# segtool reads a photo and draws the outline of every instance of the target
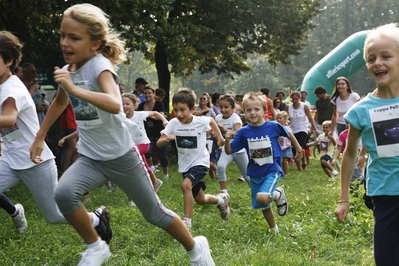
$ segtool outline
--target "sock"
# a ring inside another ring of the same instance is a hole
[[[228,193],[227,190],[228,189],[223,189],[222,188],[221,193]]]
[[[276,231],[274,232],[279,233],[279,230],[277,224],[276,224],[274,228],[271,228],[271,230]]]
[[[200,258],[201,254],[201,248],[199,244],[195,241],[195,243],[193,249],[189,251],[187,251],[189,256],[190,256],[191,261],[195,261],[199,259],[197,258]]]
[[[185,221],[191,226],[192,219],[191,218],[187,218],[185,216],[183,220]]]
[[[93,227],[94,227],[98,226],[100,222],[100,218],[95,215],[94,213],[90,213],[92,216],[92,223]]]
[[[90,244],[86,244],[86,248],[89,249],[90,248],[94,248],[98,246],[100,244],[101,238],[98,238],[96,242]]]

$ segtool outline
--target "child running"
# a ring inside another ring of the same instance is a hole
[[[344,116],[345,120],[349,122],[349,129],[347,145],[343,156],[341,168],[341,192],[335,214],[339,222],[344,222],[347,218],[350,207],[349,190],[350,182],[358,153],[358,143],[361,136],[363,146],[369,153],[366,177],[367,183],[367,195],[372,197],[373,204],[374,230],[373,236],[374,257],[376,265],[399,265],[399,226],[399,184],[398,180],[399,172],[399,140],[397,136],[397,126],[399,120],[399,30],[398,24],[390,23],[369,31],[364,44],[364,59],[370,75],[376,83],[377,87],[373,92],[354,104]]]
[[[223,148],[217,164],[217,175],[222,193],[228,194],[227,185],[226,169],[229,164],[234,161],[238,167],[240,171],[242,176],[249,185],[250,183],[247,173],[248,158],[245,152],[244,148],[236,153],[227,155]],[[235,101],[233,95],[226,93],[219,98],[219,107],[221,112],[222,113],[216,116],[215,120],[224,136],[228,130],[238,131],[242,126],[242,121],[240,117],[234,112],[235,108]]]
[[[334,152],[336,141],[333,136],[329,135],[329,131],[331,130],[332,121],[331,120],[327,120],[322,123],[323,133],[319,135],[315,141],[305,144],[309,147],[312,146],[319,145],[320,150],[321,158],[320,157],[321,166],[328,177],[331,178],[334,176],[338,175],[338,171],[336,171],[330,163],[331,163]]]
[[[56,67],[54,73],[54,79],[60,87],[39,130],[31,147],[31,160],[38,163],[43,160],[41,156],[47,131],[71,100],[75,112],[79,135],[78,148],[80,156],[65,172],[58,185],[55,194],[56,202],[67,220],[79,234],[86,244],[86,249],[78,265],[101,265],[111,256],[110,249],[106,242],[101,240],[93,229],[84,206],[80,201],[80,196],[86,192],[100,186],[109,180],[114,183],[126,193],[128,197],[132,198],[147,221],[163,229],[182,244],[187,251],[193,265],[214,265],[207,239],[203,237],[192,237],[180,218],[162,205],[153,188],[147,172],[125,122],[126,118],[122,108],[122,101],[118,87],[119,79],[113,66],[125,59],[124,43],[110,26],[108,16],[100,9],[90,4],[77,4],[69,8],[64,12],[60,31],[61,35],[60,44],[67,65],[60,69]]]
[[[174,111],[176,117],[170,120],[167,126],[161,132],[161,136],[157,143],[157,147],[161,147],[174,140],[178,151],[178,170],[183,176],[183,180],[181,187],[184,199],[184,221],[187,227],[191,228],[192,215],[194,204],[194,199],[197,204],[215,204],[219,208],[222,219],[226,220],[230,217],[229,196],[227,193],[221,193],[216,196],[203,193],[206,187],[204,181],[202,180],[209,171],[210,161],[209,153],[206,147],[206,132],[212,129],[218,140],[218,145],[223,146],[224,140],[215,121],[212,117],[202,116],[194,116],[196,97],[195,93],[191,90],[184,88],[178,90],[174,95],[172,99],[172,103]]]
[[[282,151],[282,167],[284,175],[288,174],[289,167],[288,165],[290,160],[294,158],[291,146],[291,142],[287,137],[281,136],[279,137],[279,141]],[[288,113],[285,111],[281,111],[277,113],[277,122],[283,126],[285,127],[285,128],[288,132],[292,132],[292,131],[288,125],[287,127],[288,117]]]
[[[36,134],[39,129],[39,124],[35,105],[29,92],[20,79],[16,76],[11,74],[13,69],[17,66],[21,59],[22,55],[22,45],[16,36],[9,32],[5,31],[0,31],[0,63],[1,67],[0,78],[0,107],[1,111],[0,120],[0,133],[3,141],[2,148],[2,154],[0,162],[0,194],[7,190],[22,182],[28,187],[45,219],[48,223],[55,224],[66,224],[67,221],[59,210],[54,199],[54,195],[57,184],[57,170],[53,155],[51,151],[44,142],[41,146],[42,156],[39,164],[37,165],[30,160],[29,145],[34,141]],[[112,236],[112,232],[108,225],[107,208],[101,207],[89,214],[85,213],[88,218],[92,230],[96,229],[98,234],[108,242]],[[27,224],[24,217],[24,210],[21,204],[16,204],[19,215],[15,212],[12,215],[21,219],[16,226],[17,233],[23,233],[26,229]],[[13,210],[8,207],[9,214]]]
[[[252,92],[244,95],[243,104],[244,115],[250,123],[237,131],[229,131],[226,133],[225,150],[227,154],[231,154],[245,148],[249,160],[247,173],[250,178],[252,199],[252,208],[261,210],[271,230],[279,232],[271,207],[272,200],[276,203],[279,215],[282,216],[288,212],[288,203],[283,188],[277,186],[278,182],[284,174],[281,168],[281,148],[278,140],[282,136],[289,138],[297,150],[296,160],[301,160],[302,150],[293,134],[280,124],[274,121],[265,121],[266,103],[264,96],[260,93]]]
[[[144,125],[144,121],[149,117],[153,119],[162,121],[164,127],[169,123],[164,116],[160,113],[156,111],[135,111],[139,104],[139,100],[137,96],[131,93],[124,93],[122,96],[123,110],[126,116],[126,118],[137,124],[141,132],[141,136],[135,138],[134,141],[137,147],[142,158],[144,164],[150,176],[155,192],[157,192],[163,182],[157,178],[151,168],[148,166],[145,154],[149,151],[151,142],[147,136]],[[129,204],[135,207],[135,203],[129,198]]]

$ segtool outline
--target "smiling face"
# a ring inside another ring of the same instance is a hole
[[[96,55],[96,50],[100,47],[101,41],[93,41],[90,36],[86,29],[86,26],[71,18],[66,17],[62,20],[60,32],[61,32],[60,44],[63,54],[65,62],[75,67],[75,71],[85,64],[87,62]]]
[[[338,91],[340,94],[347,91],[348,87],[348,86],[345,80],[341,79],[339,79],[338,81],[337,79],[336,86],[336,87]]]
[[[385,86],[399,85],[399,49],[394,41],[390,39],[382,37],[384,38],[377,38],[370,42],[366,48],[366,65],[369,72],[371,76],[375,81],[377,83],[378,87]]]
[[[175,116],[179,121],[180,122],[184,124],[188,124],[192,122],[193,114],[193,113],[195,109],[195,105],[191,110],[186,103],[182,103],[178,102],[173,104],[173,108]]]
[[[248,99],[245,104],[244,109],[246,119],[249,121],[252,126],[259,126],[263,124],[264,122],[265,111],[263,106],[260,100],[256,99]]]
[[[225,100],[219,100],[219,105],[220,111],[223,116],[224,119],[229,118],[232,114],[234,112],[234,108],[229,101]]]
[[[123,110],[126,115],[127,118],[131,118],[134,114],[135,105],[134,104],[130,99],[126,97],[122,97],[123,106]]]

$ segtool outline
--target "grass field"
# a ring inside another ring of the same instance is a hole
[[[289,205],[289,213],[283,217],[278,216],[275,205],[272,206],[280,232],[278,236],[270,232],[261,212],[252,210],[250,206],[250,190],[246,183],[242,183],[236,180],[240,174],[235,164],[230,164],[227,170],[229,193],[231,197],[231,218],[227,221],[222,221],[215,206],[195,206],[192,228],[193,236],[203,235],[208,238],[216,265],[374,265],[372,246],[372,212],[364,206],[362,198],[363,190],[359,190],[360,198],[352,197],[351,212],[348,221],[342,225],[337,222],[333,213],[339,196],[339,177],[335,180],[330,180],[323,172],[317,159],[313,159],[308,171],[297,172],[294,166],[290,166],[290,173],[281,180],[279,185],[284,187]],[[3,229],[0,234],[0,265],[77,265],[84,248],[83,242],[69,225],[53,225],[47,224],[29,192],[24,185],[20,185],[5,193],[15,202],[23,204],[29,227],[25,234],[20,235],[15,232],[13,223],[5,211],[0,212]],[[84,203],[89,211],[101,205],[107,205],[111,212],[111,224],[114,231],[114,236],[110,244],[113,255],[105,265],[189,265],[188,256],[182,247],[165,232],[145,222],[137,208],[129,206],[126,196],[120,190],[109,194],[104,186],[91,192],[91,203]],[[183,199],[180,189],[181,175],[177,173],[176,165],[172,164],[170,168],[170,178],[166,180],[158,193],[165,206],[174,211],[179,215],[183,215]],[[216,194],[220,191],[217,180],[211,180],[208,175],[205,179],[207,186],[207,193]]]

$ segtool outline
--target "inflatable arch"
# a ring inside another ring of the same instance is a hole
[[[364,42],[369,31],[361,31],[352,35],[346,39],[310,69],[305,76],[301,86],[296,90],[304,90],[308,92],[307,100],[313,105],[317,99],[313,92],[316,87],[322,86],[326,89],[327,93],[331,95],[337,77],[342,76],[349,78],[365,67],[365,62],[363,58],[363,54]]]

